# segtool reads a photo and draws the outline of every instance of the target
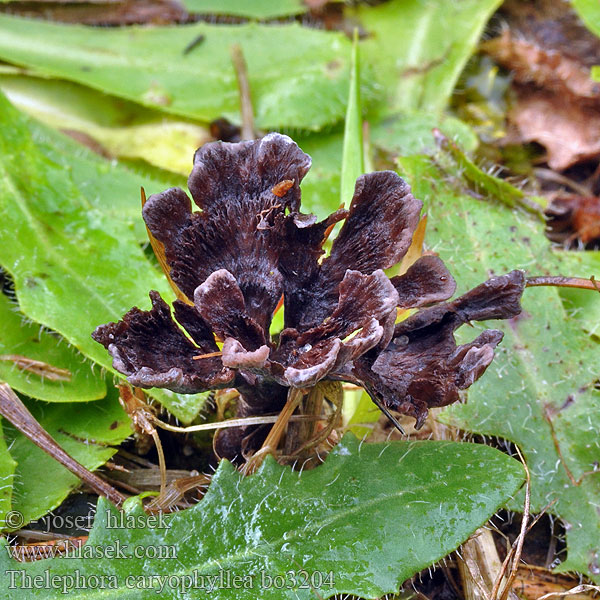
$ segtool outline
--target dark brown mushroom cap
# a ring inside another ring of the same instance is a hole
[[[201,211],[192,213],[191,202],[186,193],[176,188],[150,196],[143,210],[144,220],[154,236],[164,244],[171,277],[188,298],[193,299],[196,288],[217,270],[225,269],[234,277],[243,295],[248,314],[267,334],[273,312],[283,292],[282,278],[278,265],[286,212],[298,213],[300,202],[300,183],[310,167],[311,161],[288,136],[270,134],[261,139],[231,144],[218,142],[205,145],[196,152],[188,186],[194,201]],[[288,187],[276,187],[283,182],[290,182]]]
[[[285,326],[303,331],[317,326],[330,315],[337,304],[340,284],[349,269],[368,275],[379,269],[385,269],[395,265],[403,258],[410,245],[414,231],[418,223],[422,203],[412,196],[409,185],[391,170],[362,175],[358,178],[348,216],[332,246],[330,255],[319,265],[316,260],[321,252],[322,239],[312,238],[302,270],[292,269],[287,263],[286,254],[282,258],[282,271],[285,276]],[[300,236],[300,232],[288,231],[288,248]],[[287,252],[295,251],[292,246]]]
[[[446,300],[452,296],[456,289],[456,283],[440,258],[432,255],[426,255],[421,257],[409,267],[405,274],[393,277],[391,281],[399,295],[399,308],[416,308]]]
[[[113,357],[113,367],[127,376],[133,385],[145,388],[154,387],[167,388],[180,393],[195,393],[202,390],[223,387],[231,383],[235,375],[234,371],[223,366],[220,357],[212,357],[200,360],[194,360],[194,356],[218,350],[211,332],[206,329],[207,337],[202,339],[198,337],[201,321],[199,315],[194,327],[195,344],[189,339],[172,319],[168,305],[163,301],[158,292],[151,291],[152,308],[149,312],[133,308],[118,322],[99,326],[92,334],[93,339],[104,345]]]
[[[284,278],[285,329],[281,337],[282,342],[273,359],[285,364],[285,381],[294,386],[308,386],[331,373],[342,373],[345,364],[376,346],[385,336],[384,325],[398,306],[417,306],[449,298],[455,290],[454,281],[438,257],[423,257],[405,275],[389,280],[382,270],[398,263],[406,254],[419,219],[422,203],[414,198],[408,185],[394,172],[385,171],[359,176],[348,215],[334,213],[327,221],[306,225],[296,220],[287,222],[286,251],[281,254],[280,269]],[[347,216],[343,226],[333,244],[330,255],[320,263],[324,231],[343,216]],[[353,333],[357,333],[351,341],[342,341]],[[394,286],[406,297],[400,296]]]
[[[504,319],[512,318],[521,312],[520,300],[525,284],[523,272],[513,271],[506,275],[491,279],[453,301],[422,310],[396,325],[393,339],[387,347],[375,356],[367,355],[355,361],[355,374],[371,395],[389,408],[416,417],[418,425],[422,424],[430,407],[443,406],[458,400],[458,390],[467,388],[482,375],[494,357],[494,349],[504,336],[499,330],[486,330],[471,343],[457,347],[453,333],[459,326],[473,320]]]
[[[339,286],[339,299],[335,308],[322,323],[304,332],[289,328],[282,331],[280,347],[272,359],[286,365],[284,377],[287,383],[295,387],[305,387],[312,386],[335,368],[340,368],[346,362],[369,350],[379,343],[384,331],[378,321],[385,321],[391,313],[395,314],[398,301],[398,295],[394,287],[381,269],[367,276],[355,270],[347,270],[343,279]],[[347,341],[343,340],[354,333],[354,337]]]
[[[200,210],[192,213],[192,202],[184,191],[174,188],[150,197],[143,210],[144,221],[156,239],[163,243],[171,277],[190,302],[174,301],[174,320],[166,303],[153,291],[151,311],[132,309],[119,322],[99,326],[92,336],[113,355],[113,366],[139,387],[164,387],[177,392],[192,393],[228,386],[237,388],[243,396],[239,404],[240,414],[250,415],[278,409],[284,403],[288,387],[310,387],[325,378],[358,382],[380,403],[423,421],[429,407],[450,404],[483,373],[492,360],[503,333],[489,329],[469,344],[456,346],[453,331],[470,320],[504,319],[518,315],[525,277],[518,271],[492,279],[451,302],[443,302],[453,295],[456,284],[440,258],[424,255],[403,274],[389,279],[383,271],[401,261],[410,246],[422,206],[399,176],[389,170],[360,176],[349,210],[338,210],[323,221],[300,213],[300,184],[312,161],[289,137],[273,133],[261,139],[246,142],[208,144],[197,151],[188,184],[193,199]],[[285,327],[275,345],[268,334],[273,312],[283,294]],[[325,260],[323,246],[331,227],[346,219]],[[396,325],[397,309],[422,309]],[[220,354],[216,338],[223,343]]]

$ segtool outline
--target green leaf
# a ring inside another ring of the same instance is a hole
[[[552,501],[557,501],[549,510],[565,522],[567,530],[567,558],[559,567],[560,571],[577,570],[600,582],[596,565],[600,556],[600,515],[597,508],[600,495],[600,472],[595,473],[600,447],[597,431],[600,414],[600,393],[593,388],[600,369],[600,353],[597,345],[565,311],[558,290],[553,288],[532,288],[525,291],[522,314],[508,323],[494,321],[475,325],[474,331],[459,331],[461,343],[474,337],[485,327],[503,329],[505,336],[488,371],[469,391],[467,404],[455,404],[441,415],[445,421],[471,432],[505,438],[519,445],[527,461],[532,476],[532,512],[538,512]],[[481,188],[477,197],[463,192],[472,184],[461,176],[461,170],[442,156],[436,159],[446,165],[443,171],[424,158],[399,159],[400,173],[408,177],[416,197],[423,200],[430,219],[426,241],[450,266],[461,293],[485,280],[490,274],[501,274],[519,267],[531,275],[556,274],[577,274],[563,271],[561,257],[552,252],[541,223],[517,210],[512,210]],[[523,504],[516,501],[510,507],[517,509]],[[573,476],[577,483],[570,481],[567,469]],[[553,440],[553,432],[560,451],[560,456]],[[599,303],[598,294],[590,292]]]
[[[372,143],[387,151],[399,154],[404,156],[434,153],[437,147],[433,133],[434,128],[440,129],[445,136],[454,141],[467,151],[475,151],[478,145],[478,140],[476,135],[466,123],[454,117],[446,116],[438,116],[422,111],[412,111],[392,115],[374,124],[370,130]]]
[[[459,2],[449,2],[445,0],[393,0],[375,7],[359,6],[356,10],[356,15],[370,36],[361,44],[361,53],[374,69],[377,80],[387,92],[387,98],[379,110],[384,114],[420,109],[439,114],[446,106],[461,72],[474,50],[488,19],[500,4],[502,0],[463,0]]]
[[[600,303],[598,294],[584,290],[565,288],[559,290],[568,314],[577,320],[588,333],[600,338]],[[565,266],[562,272],[567,275],[588,278],[594,275],[597,281],[600,273],[600,251],[582,251],[578,252],[554,250],[559,254],[561,261]]]
[[[147,244],[148,240],[146,228],[142,219],[139,199],[141,186],[145,187],[148,195],[182,183],[179,176],[165,172],[159,172],[147,165],[143,168],[136,166],[135,170],[127,168],[113,161],[108,161],[65,135],[32,119],[28,119],[21,115],[38,150],[50,164],[54,163],[68,173],[76,187],[84,192],[88,204],[95,210],[101,211],[113,220],[122,222],[124,227],[128,228],[139,244]],[[0,100],[0,112],[7,103],[3,96]],[[109,187],[111,193],[107,201]]]
[[[396,591],[404,580],[452,551],[492,515],[523,482],[523,468],[510,457],[484,445],[449,442],[398,442],[362,445],[349,433],[319,468],[297,473],[268,457],[257,474],[245,478],[228,462],[222,461],[203,500],[192,508],[158,518],[145,516],[139,504],[127,506],[122,522],[119,512],[101,498],[87,547],[105,549],[119,545],[126,555],[164,552],[161,559],[70,558],[21,563],[10,560],[6,551],[0,552],[0,570],[24,570],[30,577],[49,571],[60,581],[78,571],[87,578],[100,574],[110,578],[116,588],[99,591],[90,588],[77,590],[78,598],[146,599],[159,591],[164,598],[200,597],[207,591],[199,588],[209,575],[218,578],[211,597],[218,599],[289,599],[327,598],[338,592],[373,598]],[[54,598],[54,589],[22,589],[20,574],[9,591],[9,574],[1,578],[2,598]],[[310,585],[285,587],[285,578],[303,570],[307,571]],[[249,589],[217,582],[219,577],[252,577]],[[131,588],[145,577],[146,591]],[[195,576],[197,589],[185,592],[182,587],[192,585]],[[135,519],[137,527],[125,527],[128,517]],[[283,580],[281,588],[272,582],[276,576]]]
[[[8,512],[12,510],[12,499],[16,462],[11,455],[6,444],[2,429],[0,422],[0,530],[4,530],[6,525],[6,516]]]
[[[315,130],[342,120],[346,107],[350,44],[342,34],[305,28],[295,24],[282,26],[263,26],[255,24],[232,26],[198,23],[193,25],[160,27],[94,28],[77,25],[67,25],[0,15],[0,58],[8,62],[36,69],[41,74],[75,81],[152,108],[206,122],[222,116],[239,123],[239,94],[229,48],[235,42],[241,45],[247,64],[257,126],[266,129],[292,128]],[[185,47],[202,35],[204,40],[186,54]]]
[[[503,203],[510,208],[522,208],[536,215],[541,222],[546,223],[540,205],[528,199],[523,191],[513,186],[507,182],[483,171],[454,143],[435,132],[440,139],[441,146],[452,158],[465,179],[474,187],[476,192],[481,193]]]
[[[111,156],[132,159],[142,159],[158,167],[186,175],[191,171],[191,159],[196,149],[212,138],[206,128],[195,123],[168,116],[160,112],[144,108],[139,105],[106,95],[72,82],[35,77],[0,75],[0,88],[14,105],[28,114],[57,129],[81,132],[96,141]]]
[[[301,184],[302,194],[302,207],[304,212],[314,212],[319,219],[323,219],[339,208],[340,198],[342,158],[344,137],[342,132],[334,132],[327,134],[323,133],[310,135],[305,137],[296,137],[295,139],[301,149],[312,157],[312,167]]]
[[[34,398],[57,402],[70,402],[96,400],[106,396],[106,385],[102,378],[92,370],[92,365],[83,358],[79,352],[68,346],[64,340],[34,324],[25,321],[16,304],[12,303],[4,294],[0,293],[0,321],[2,325],[0,332],[0,381],[6,382],[14,389]],[[54,367],[68,370],[71,374],[71,381],[51,380],[18,368],[14,361],[1,359],[7,355],[16,355],[43,362]]]
[[[164,276],[148,262],[139,243],[139,237],[134,228],[119,212],[124,202],[131,203],[130,213],[137,212],[137,220],[142,224],[138,187],[133,185],[137,178],[128,177],[105,161],[80,161],[77,155],[59,151],[52,144],[58,134],[39,143],[33,138],[44,137],[46,131],[25,120],[4,98],[0,96],[0,217],[4,226],[0,229],[0,265],[13,276],[20,308],[30,318],[60,333],[87,357],[112,370],[112,361],[104,348],[91,339],[90,334],[100,324],[117,320],[133,306],[149,309],[148,290],[156,289],[169,301],[173,296]],[[186,422],[195,417],[203,402],[203,396],[185,396],[157,389],[153,394],[177,417]],[[114,196],[119,190],[118,174],[122,177],[120,184],[128,190],[122,197]]]
[[[571,4],[588,29],[590,30],[598,36],[600,36],[600,4],[595,0],[571,0]]]
[[[307,12],[308,8],[302,0],[253,0],[249,2],[248,0],[183,0],[183,4],[188,11],[194,13],[225,15],[260,20],[265,20],[293,16]]]
[[[439,127],[449,138],[459,142],[474,151],[477,146],[477,138],[469,127],[460,120],[450,117],[436,117],[420,111],[401,115],[396,114],[387,119],[370,123],[371,142],[387,153],[391,152],[404,155],[419,154],[424,150],[435,150],[435,141],[432,133],[433,127]],[[319,219],[323,219],[339,207],[344,134],[338,130],[327,134],[323,133],[295,137],[299,146],[312,157],[312,166],[302,183],[302,205],[304,211],[315,213]],[[351,198],[355,179],[360,173],[354,177],[350,194],[345,199]],[[356,140],[353,145],[358,148]]]
[[[117,391],[112,387],[108,396],[103,400],[80,404],[45,404],[38,401],[25,401],[29,410],[56,442],[75,459],[92,471],[106,463],[117,451],[113,446],[118,445],[132,433],[130,419],[120,406]],[[11,508],[22,514],[24,524],[37,519],[61,504],[70,492],[81,484],[79,479],[54,459],[49,456],[9,424],[4,424],[4,431],[11,455],[17,464],[14,478],[18,483],[14,488]]]
[[[344,401],[342,414],[344,425],[347,429],[360,438],[368,437],[372,432],[372,428],[364,425],[375,424],[381,416],[381,411],[373,402],[368,394],[360,388],[355,389],[357,390],[344,391]]]
[[[359,60],[358,31],[355,29],[352,50],[352,58],[350,72],[349,99],[346,113],[343,148],[341,175],[341,205],[349,204],[353,194],[357,178],[364,173],[363,139],[362,132],[362,107],[360,95],[360,75]]]

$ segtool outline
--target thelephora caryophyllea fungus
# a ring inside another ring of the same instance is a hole
[[[499,330],[486,330],[470,343],[457,347],[453,331],[468,321],[511,318],[518,314],[525,281],[521,270],[490,279],[457,299],[447,303],[457,286],[439,257],[424,254],[402,275],[388,278],[384,271],[401,261],[409,248],[423,204],[414,198],[407,183],[392,171],[374,172],[358,177],[350,210],[338,210],[319,223],[314,215],[300,214],[300,184],[312,161],[289,137],[274,133],[250,142],[206,144],[196,152],[188,186],[199,211],[193,212],[190,199],[182,189],[173,188],[151,196],[143,208],[143,217],[152,235],[163,244],[171,278],[189,301],[175,300],[172,312],[157,292],[151,291],[152,309],[146,312],[133,307],[119,322],[99,326],[92,335],[112,354],[114,368],[128,376],[129,383],[143,388],[160,387],[186,394],[221,388],[238,388],[238,416],[256,415],[280,410],[290,387],[309,388],[324,379],[360,384],[379,405],[412,416],[422,425],[429,407],[449,405],[486,370],[503,335]],[[284,329],[275,341],[269,332],[272,316],[283,295]],[[334,223],[345,220],[328,256],[322,260],[324,239]],[[401,322],[396,322],[398,309],[420,309]],[[193,357],[210,354],[199,361]]]

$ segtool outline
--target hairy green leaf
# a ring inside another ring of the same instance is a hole
[[[102,499],[99,504],[95,524],[88,541],[91,550],[119,546],[129,559],[91,558],[52,559],[24,565],[10,560],[6,551],[0,552],[2,598],[54,598],[56,589],[23,589],[27,576],[43,575],[49,569],[59,585],[78,570],[83,577],[105,575],[108,589],[99,590],[84,586],[76,591],[79,598],[142,599],[159,592],[166,598],[198,597],[206,593],[210,581],[215,581],[211,597],[219,599],[289,599],[327,598],[336,593],[348,593],[371,598],[396,591],[405,579],[453,550],[515,492],[523,480],[523,468],[511,458],[488,446],[449,442],[398,442],[362,445],[349,433],[334,449],[324,464],[310,471],[295,472],[268,457],[257,474],[246,478],[223,460],[203,500],[192,508],[163,517],[162,523],[145,515],[138,503],[119,520],[121,514]],[[219,582],[219,577],[232,579],[250,577],[248,588]],[[9,589],[11,577],[7,570],[25,571],[25,575],[14,573],[14,589]],[[137,520],[137,528],[122,527],[130,516]],[[308,584],[303,582],[303,570],[308,574]],[[145,590],[133,586],[146,585]]]
[[[65,451],[91,471],[105,464],[117,451],[113,446],[118,445],[132,433],[130,419],[120,406],[117,392],[113,387],[105,399],[81,404],[47,404],[37,401],[25,401],[29,410],[44,428]],[[22,515],[22,525],[39,518],[62,503],[69,493],[80,484],[79,479],[54,459],[49,456],[9,424],[4,424],[4,431],[10,454],[16,462],[15,481],[11,507]],[[6,527],[10,530],[21,527]]]
[[[473,52],[487,21],[496,8],[501,4],[501,0],[463,0],[459,2],[448,2],[444,0],[393,0],[375,7],[359,6],[356,11],[356,15],[370,36],[361,44],[361,53],[373,67],[377,79],[387,92],[385,104],[379,110],[384,114],[420,109],[439,114],[446,106],[462,69]]]
[[[409,113],[392,115],[386,119],[370,121],[370,142],[387,154],[415,155],[435,150],[435,142],[432,130],[437,126],[445,135],[471,150],[477,148],[477,138],[469,126],[456,118],[430,115],[422,110]],[[312,167],[302,183],[302,204],[305,211],[313,211],[321,220],[339,207],[340,201],[341,172],[344,148],[344,134],[338,130],[327,134],[322,133],[295,137],[299,146],[312,157]],[[349,195],[344,196],[346,203],[351,199],[356,177],[362,173],[355,169],[356,172]],[[353,152],[358,152],[357,137],[352,145]]]
[[[461,342],[476,336],[484,326],[504,329],[505,336],[487,373],[469,389],[468,403],[455,405],[441,415],[446,421],[470,432],[502,437],[519,445],[527,461],[532,476],[532,510],[538,512],[550,502],[556,501],[549,510],[563,520],[567,529],[567,558],[559,567],[560,571],[577,570],[599,582],[600,536],[600,515],[597,508],[600,491],[600,471],[596,473],[600,446],[596,429],[600,414],[600,393],[593,387],[600,371],[600,353],[597,345],[565,311],[558,290],[551,288],[526,289],[523,301],[523,313],[508,323],[496,322],[475,325],[475,331],[460,333]],[[399,159],[400,173],[407,176],[417,197],[423,200],[430,219],[426,242],[450,265],[461,292],[476,285],[489,276],[520,268],[532,275],[556,274],[585,275],[577,272],[562,272],[560,256],[553,254],[540,222],[517,209],[511,209],[480,186],[476,197],[464,192],[473,182],[461,177],[462,172],[445,157],[438,157],[447,167],[442,171],[426,158]],[[599,303],[598,295],[590,291]],[[510,507],[519,508],[516,501]]]
[[[386,151],[406,155],[430,154],[435,152],[436,145],[433,133],[433,128],[439,128],[449,139],[453,140],[468,151],[476,150],[478,143],[477,136],[466,123],[454,117],[439,116],[423,111],[410,111],[389,116],[382,120],[373,124],[371,128],[371,142]]]
[[[265,26],[254,24],[231,26],[200,23],[184,26],[109,28],[96,28],[29,20],[0,14],[0,58],[8,62],[33,68],[41,74],[68,79],[153,108],[206,122],[223,116],[239,123],[239,92],[230,53],[231,44],[240,44],[246,61],[257,126],[268,129],[287,127],[315,130],[342,120],[345,112],[348,86],[350,43],[342,34],[304,28],[297,25]],[[197,40],[201,40],[187,53],[185,48]]]
[[[45,78],[8,75],[0,75],[0,88],[14,105],[28,114],[57,129],[75,131],[89,137],[100,145],[100,150],[118,158],[143,159],[158,167],[186,175],[190,172],[192,158],[195,150],[211,138],[207,129],[195,123],[168,116],[160,112],[144,108],[139,105],[101,93],[72,82]]]
[[[68,151],[68,142],[57,152],[53,143],[58,134],[44,140],[45,130],[25,120],[4,98],[0,96],[0,217],[4,226],[0,229],[0,264],[14,279],[20,309],[30,318],[60,333],[87,357],[110,369],[112,361],[104,348],[91,339],[90,334],[100,324],[117,320],[132,306],[149,307],[148,291],[155,288],[168,300],[173,295],[163,275],[148,262],[139,244],[139,237],[131,223],[119,213],[124,204],[131,205],[130,214],[137,213],[137,220],[143,225],[140,214],[138,179],[104,161],[82,160]],[[188,421],[196,415],[203,401],[200,396],[185,396],[158,389],[154,394],[177,418]],[[114,196],[125,188],[126,194]]]
[[[19,312],[17,305],[11,302],[4,294],[0,293],[0,321],[2,325],[0,332],[0,380],[7,383],[16,390],[38,399],[57,402],[70,402],[96,400],[106,396],[106,386],[104,380],[92,370],[92,366],[81,354],[71,347],[61,338],[37,325],[25,321],[24,315]],[[50,366],[65,369],[70,373],[70,381],[66,373],[61,376],[68,379],[53,379],[51,371],[46,377],[20,367],[19,357],[40,361]]]
[[[598,295],[586,290],[563,288],[560,293],[569,316],[579,321],[584,330],[600,338],[600,300]],[[600,251],[583,251],[577,252],[554,250],[559,254],[561,262],[565,265],[563,269],[563,274],[568,275],[577,274],[582,277],[588,278],[594,276],[599,286],[598,277],[600,273]]]
[[[71,138],[33,119],[26,119],[25,115],[21,115],[38,150],[49,163],[53,164],[67,172],[76,187],[81,190],[90,206],[128,227],[139,245],[148,243],[147,232],[141,215],[140,202],[140,187],[145,187],[148,195],[182,183],[179,176],[152,168],[144,163],[143,167],[136,165],[135,169],[130,169],[112,161],[108,161],[75,141]],[[0,107],[4,107],[6,100],[2,97]]]

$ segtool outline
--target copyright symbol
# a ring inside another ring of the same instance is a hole
[[[21,512],[15,510],[11,510],[6,514],[5,519],[5,523],[6,527],[14,529],[18,529],[22,527],[24,523],[24,518]]]

